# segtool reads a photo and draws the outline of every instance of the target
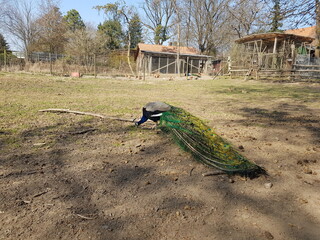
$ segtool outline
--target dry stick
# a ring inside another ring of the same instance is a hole
[[[6,174],[2,174],[0,175],[0,179],[3,178],[4,178],[16,175],[31,175],[39,172],[39,170],[34,170],[27,172],[19,171],[13,172]]]
[[[130,122],[134,122],[135,119],[126,119],[120,118],[98,114],[87,112],[75,111],[67,109],[59,109],[49,108],[51,109],[47,109],[39,110],[39,112],[48,112],[65,113],[71,113],[81,115],[87,115],[96,117],[104,119],[109,119],[121,121]]]
[[[223,175],[227,173],[220,171],[216,172],[202,173],[203,178],[204,177],[210,176]]]
[[[191,176],[193,171],[195,168],[194,166],[190,171],[189,174],[189,176]]]
[[[33,198],[35,198],[45,194],[49,192],[50,191],[48,188],[47,190],[34,195]]]
[[[77,216],[83,219],[90,220],[92,220],[96,218],[94,217],[88,217],[80,214],[76,214]]]

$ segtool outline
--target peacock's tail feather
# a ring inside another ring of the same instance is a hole
[[[171,110],[162,114],[159,126],[163,131],[172,133],[177,143],[185,150],[192,153],[196,159],[207,165],[214,167],[227,172],[252,173],[257,172],[261,172],[263,169],[250,161],[239,153],[225,140],[219,136],[201,120],[181,108],[171,106]]]

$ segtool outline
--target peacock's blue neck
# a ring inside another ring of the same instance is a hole
[[[149,119],[144,115],[143,115],[139,122],[137,124],[139,125],[147,121]]]

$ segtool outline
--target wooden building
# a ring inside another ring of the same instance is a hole
[[[158,45],[154,45],[139,43],[138,46],[135,58],[136,60],[137,72],[139,76],[143,75],[162,74],[177,74],[181,75],[198,74],[206,74],[210,71],[211,65],[211,56],[201,55],[195,48],[187,47],[168,46]]]
[[[236,40],[235,45],[232,51],[230,65],[229,67],[231,75],[243,75],[248,76],[253,75],[257,78],[260,76],[272,75],[281,76],[293,76],[307,71],[301,68],[302,65],[308,65],[314,52],[314,47],[310,44],[314,41],[313,37],[287,33],[273,32],[271,33],[266,33],[249,35]]]

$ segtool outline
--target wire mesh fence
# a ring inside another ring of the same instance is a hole
[[[83,55],[72,56],[64,54],[58,54],[42,52],[33,52],[26,55],[22,52],[9,52],[11,53],[0,52],[0,71],[16,72],[21,71],[36,73],[48,74],[62,76],[123,76],[132,76],[132,73],[128,63],[127,54],[127,50],[116,50],[103,53],[99,53]],[[208,70],[207,75],[215,77],[229,73],[228,72],[228,64],[226,60],[222,58],[208,63]],[[134,58],[136,52],[132,51],[130,55],[130,62],[133,70],[135,70],[137,64]],[[171,62],[166,60],[164,64],[169,64],[168,68],[172,67]],[[193,65],[200,66],[199,62],[193,61]],[[135,74],[139,76],[138,70]],[[199,70],[195,69],[195,73]]]
[[[90,75],[94,76],[101,75],[124,75],[131,74],[127,59],[126,52],[118,50],[120,51],[111,51],[107,53],[99,53],[84,55],[72,56],[61,54],[57,54],[41,52],[33,52],[27,55],[21,52],[0,52],[0,71],[9,71],[13,72],[18,71],[22,71],[38,73],[46,73],[56,75],[70,76],[72,73],[76,72],[80,75]],[[130,60],[132,65],[135,65],[133,57],[131,55]]]

